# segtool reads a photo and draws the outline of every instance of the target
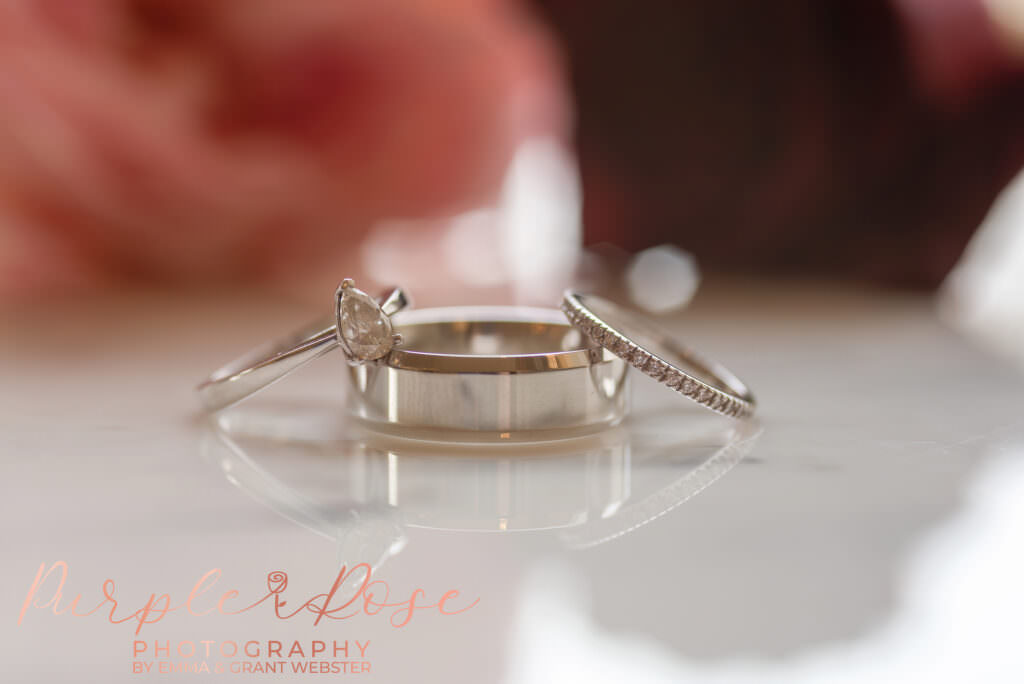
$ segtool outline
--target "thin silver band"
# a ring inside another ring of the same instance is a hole
[[[394,349],[383,364],[349,367],[348,372],[353,395],[349,404],[351,413],[388,431],[400,431],[404,436],[438,439],[437,430],[444,430],[443,439],[479,441],[512,441],[554,439],[616,424],[626,413],[626,363],[589,343],[556,310],[515,307],[455,307],[409,311],[391,319],[403,339],[403,347]]]
[[[228,407],[267,387],[308,362],[338,347],[338,339],[336,317],[332,315],[311,324],[286,337],[275,340],[253,350],[216,371],[197,388],[201,402],[206,410],[215,411]],[[395,288],[379,300],[381,307],[388,316],[408,306],[408,299],[402,288]]]
[[[756,401],[747,386],[722,365],[703,358],[693,351],[679,344],[644,319],[600,297],[565,292],[562,309],[569,321],[595,342],[644,373],[699,404],[715,412],[732,417],[744,418],[754,414]]]

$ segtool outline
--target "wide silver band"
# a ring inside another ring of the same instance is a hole
[[[566,292],[563,301],[562,309],[568,319],[592,340],[639,370],[697,403],[717,413],[740,418],[752,416],[755,408],[755,399],[745,384],[720,364],[703,358],[691,350],[679,344],[643,318],[600,297]]]
[[[286,337],[275,340],[253,350],[216,371],[197,388],[203,407],[211,412],[230,406],[279,380],[306,363],[338,347],[339,341],[336,316],[332,315],[311,324]],[[409,301],[402,288],[395,288],[378,300],[381,308],[389,316],[407,307]]]
[[[347,369],[352,389],[350,412],[382,429],[401,432],[403,436],[430,439],[444,438],[478,441],[509,441],[553,439],[619,423],[626,411],[626,363],[589,342],[557,310],[515,307],[452,307],[403,312],[392,319],[395,330],[402,336],[403,345],[391,351],[384,364],[356,366]]]

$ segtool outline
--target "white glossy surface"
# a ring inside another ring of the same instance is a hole
[[[369,640],[370,681],[620,681],[1020,681],[1024,667],[1020,646],[1022,596],[1014,571],[1022,569],[1024,531],[1024,379],[939,321],[925,298],[756,285],[709,286],[674,324],[693,346],[717,357],[750,383],[760,401],[760,423],[733,435],[743,447],[715,454],[729,440],[728,422],[703,413],[637,373],[634,412],[643,418],[598,442],[492,455],[355,443],[338,418],[339,357],[328,356],[224,419],[228,442],[195,413],[194,383],[235,353],[319,313],[280,302],[149,297],[68,303],[31,314],[8,312],[0,339],[0,464],[3,490],[4,581],[0,590],[0,632],[6,681],[120,681],[158,678],[131,674],[133,626],[30,609],[19,627],[16,619],[39,563],[65,560],[71,568],[65,594],[83,593],[83,605],[97,603],[104,578],[115,578],[118,596],[135,611],[152,592],[170,592],[179,603],[207,569],[222,568],[221,585],[258,597],[271,570],[287,570],[296,603],[329,588],[340,563],[362,555],[398,595],[421,586],[432,601],[452,587],[481,602],[461,615],[420,614],[400,630],[373,615],[312,627],[312,616],[278,621],[269,608],[235,616],[171,614],[138,637],[149,640]]]

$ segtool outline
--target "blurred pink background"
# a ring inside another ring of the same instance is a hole
[[[183,282],[261,279],[335,258],[381,217],[434,215],[485,202],[497,186],[516,141],[539,130],[564,131],[566,115],[557,59],[547,34],[516,5],[507,1],[407,0],[210,3],[194,1],[48,1],[0,4],[0,285],[5,294],[130,281]]]
[[[311,270],[337,270],[361,239],[384,218],[437,219],[495,203],[514,151],[530,138],[552,139],[575,145],[580,165],[584,241],[614,243],[633,251],[668,241],[693,252],[702,266],[726,271],[825,274],[931,288],[947,273],[997,194],[1024,160],[1021,12],[1002,0],[897,0],[856,3],[794,3],[762,9],[745,4],[536,0],[408,0],[206,3],[193,0],[41,0],[0,4],[0,294],[9,298],[142,283],[192,287],[299,277]],[[411,224],[413,233],[436,224]]]

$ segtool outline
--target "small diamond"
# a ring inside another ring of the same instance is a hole
[[[697,385],[695,381],[688,377],[684,379],[681,388],[682,392],[688,396],[692,396],[696,389],[697,389]]]
[[[637,347],[631,351],[630,358],[635,367],[642,369],[646,364],[650,356],[646,351],[641,348]]]
[[[680,390],[684,380],[683,376],[670,370],[668,372],[668,376],[666,383],[669,387],[675,390]]]
[[[370,296],[354,287],[343,287],[340,291],[340,301],[338,307],[338,331],[345,345],[355,359],[366,361],[381,358],[390,352],[394,343],[391,323],[378,304]]]
[[[643,369],[646,374],[654,379],[661,380],[664,374],[667,369],[665,364],[660,360],[652,356]]]
[[[707,403],[709,399],[713,396],[713,392],[707,387],[702,387],[699,392],[697,396],[698,401],[702,403]]]
[[[629,351],[629,343],[617,335],[609,335],[610,339],[606,339],[607,347],[614,353],[621,356],[621,355]]]

